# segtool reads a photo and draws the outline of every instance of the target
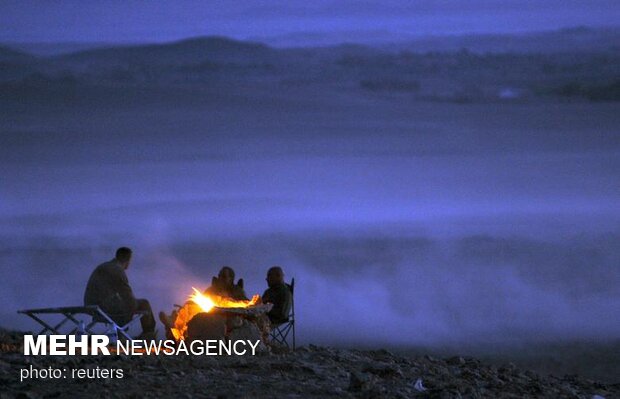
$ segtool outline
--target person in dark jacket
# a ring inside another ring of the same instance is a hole
[[[278,266],[269,268],[266,279],[269,287],[264,293],[262,299],[263,303],[272,303],[273,307],[267,314],[272,325],[278,325],[287,322],[289,317],[289,313],[292,305],[292,294],[289,287],[284,281],[284,274],[282,268]]]
[[[130,286],[125,272],[131,262],[132,250],[126,247],[121,247],[116,251],[115,258],[96,267],[88,281],[84,296],[84,305],[97,305],[119,325],[123,325],[129,322],[134,314],[138,312],[146,312],[141,319],[143,337],[155,336],[155,323],[150,304],[147,299],[136,299]]]
[[[235,273],[232,267],[224,266],[219,272],[217,277],[213,277],[211,286],[205,290],[206,294],[216,295],[229,298],[236,300],[248,300],[243,287],[244,284],[243,279],[239,279],[237,283],[234,283]]]

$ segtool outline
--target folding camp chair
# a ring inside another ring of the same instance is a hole
[[[109,336],[113,342],[119,339],[133,340],[128,330],[144,316],[145,312],[137,312],[125,325],[120,325],[115,322],[110,315],[106,314],[99,306],[93,305],[88,306],[81,306],[50,308],[45,308],[21,310],[17,313],[25,314],[34,320],[44,328],[37,335],[47,334],[46,333],[62,335],[87,334],[103,334]],[[64,317],[60,321],[52,325],[52,322],[43,320],[42,315],[49,317],[52,315],[59,315]],[[86,315],[91,317],[91,321],[87,323],[77,315]],[[62,327],[66,325],[70,326],[68,330]],[[96,330],[103,325],[103,331]]]
[[[294,295],[295,279],[293,278],[290,284],[286,284],[290,290],[291,294],[291,309],[288,318],[288,320],[283,323],[277,325],[273,327],[270,333],[270,340],[279,344],[284,345],[295,350],[296,346],[295,335],[295,316]],[[292,335],[291,344],[289,344],[289,340],[288,338],[289,334]]]

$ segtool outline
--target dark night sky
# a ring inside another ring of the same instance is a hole
[[[509,0],[435,1],[331,1],[321,0],[310,2],[297,0],[260,2],[196,1],[176,2],[116,1],[79,1],[49,2],[25,0],[21,1],[4,1],[0,3],[0,41],[27,42],[92,42],[165,41],[200,35],[222,35],[242,39],[268,40],[302,33],[331,34],[344,32],[366,34],[374,32],[392,38],[414,35],[437,34],[458,34],[468,32],[510,32],[555,29],[577,25],[600,26],[615,26],[620,19],[620,2],[612,0],[553,0],[545,1]]]

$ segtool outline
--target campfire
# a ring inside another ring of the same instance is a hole
[[[175,340],[182,340],[187,338],[188,334],[188,325],[193,318],[198,314],[222,312],[238,309],[238,310],[256,307],[260,304],[260,295],[254,295],[251,300],[234,300],[229,298],[202,293],[192,286],[193,294],[189,295],[188,301],[179,309],[174,320],[174,324],[171,330]]]
[[[251,300],[235,300],[215,295],[209,295],[201,293],[200,291],[193,287],[194,294],[190,295],[188,299],[199,306],[203,312],[210,312],[214,307],[223,308],[246,308],[257,304],[260,298],[260,295],[254,295]]]

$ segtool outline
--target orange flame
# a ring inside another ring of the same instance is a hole
[[[189,299],[178,312],[174,322],[174,326],[171,331],[175,339],[179,340],[184,338],[187,331],[187,324],[197,313],[210,312],[214,307],[223,308],[245,308],[251,306],[256,305],[260,299],[260,295],[254,295],[251,300],[235,300],[227,297],[223,297],[215,295],[204,294],[192,286],[194,293],[189,295]]]
[[[194,294],[190,295],[188,300],[192,301],[200,307],[203,312],[210,312],[213,307],[228,308],[244,308],[255,305],[261,297],[258,295],[254,295],[251,300],[235,300],[227,297],[223,297],[216,295],[209,295],[201,293],[200,291],[193,287]]]
[[[207,312],[211,311],[215,304],[208,295],[203,295],[200,291],[193,287],[191,288],[195,292],[189,296],[189,300],[193,302],[199,306],[203,312]]]

